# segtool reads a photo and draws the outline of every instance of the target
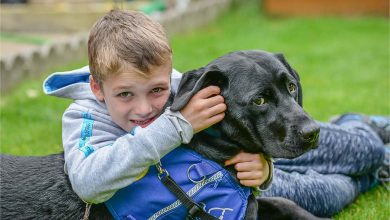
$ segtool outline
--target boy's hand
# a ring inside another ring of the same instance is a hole
[[[237,177],[242,185],[250,187],[256,187],[262,185],[266,181],[270,174],[269,164],[268,163],[262,154],[254,154],[241,152],[225,162],[225,166],[232,165],[234,164],[234,167],[237,171]]]
[[[192,126],[195,134],[196,133],[217,123],[221,121],[225,117],[224,111],[226,110],[226,106],[224,102],[224,98],[220,95],[220,88],[216,86],[210,86],[203,89],[198,92],[192,97],[187,105],[180,111],[186,120],[189,121]]]

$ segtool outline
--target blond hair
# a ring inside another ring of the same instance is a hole
[[[165,33],[161,25],[154,21],[144,14],[140,12],[115,9],[109,12],[103,17],[95,23],[90,32],[88,43],[88,54],[90,70],[95,81],[101,86],[106,77],[110,75],[119,73],[125,69],[132,68],[137,70],[140,74],[144,75],[148,74],[152,66],[159,66],[170,61],[172,52]]]

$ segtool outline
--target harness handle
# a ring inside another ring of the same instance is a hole
[[[219,219],[215,217],[203,210],[203,208],[184,192],[181,188],[173,179],[166,170],[162,167],[161,163],[157,163],[156,166],[159,173],[158,176],[161,181],[179,200],[189,211],[188,214],[187,219],[191,220],[195,220],[197,216],[203,220],[217,220]]]

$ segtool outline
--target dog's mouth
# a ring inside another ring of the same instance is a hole
[[[297,157],[309,151],[309,150],[317,148],[319,144],[319,136],[320,130],[318,125],[314,122],[310,122],[303,126],[299,129],[295,126],[289,126],[295,129],[286,130],[285,134],[282,139],[280,133],[271,132],[264,136],[268,137],[263,139],[262,140],[263,147],[264,154],[265,154],[273,158],[284,158],[289,159]]]
[[[284,142],[284,143],[277,146],[273,146],[268,148],[269,149],[278,149],[280,150],[275,150],[267,153],[269,154],[274,158],[282,158],[291,159],[299,156],[309,151],[318,147],[319,143],[319,131],[314,133],[313,134],[311,138],[307,139],[301,137],[297,137],[295,136],[291,138],[287,138]]]
[[[316,141],[314,142],[306,143],[302,143],[299,147],[295,146],[292,146],[291,148],[287,148],[290,150],[290,158],[294,158],[299,156],[309,151],[318,147],[318,141]]]

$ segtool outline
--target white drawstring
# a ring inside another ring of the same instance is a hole
[[[93,204],[86,203],[86,206],[84,215],[82,220],[88,220],[90,213],[90,209],[92,205]]]

